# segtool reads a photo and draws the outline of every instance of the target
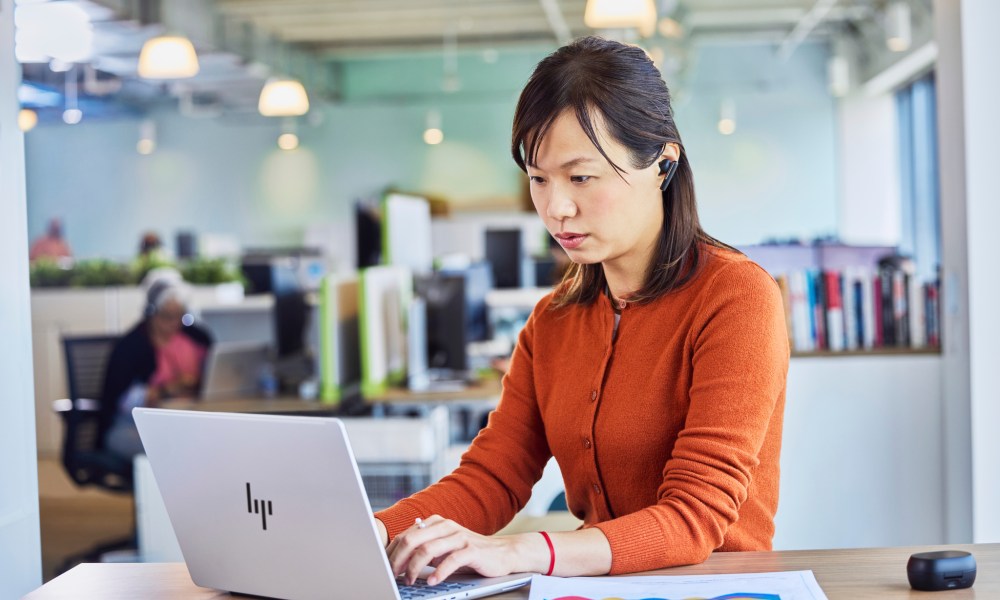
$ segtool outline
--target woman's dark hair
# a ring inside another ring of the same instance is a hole
[[[649,301],[683,286],[695,276],[702,263],[702,245],[732,249],[705,233],[698,218],[692,172],[673,118],[669,92],[657,68],[642,49],[594,36],[579,39],[559,49],[539,63],[520,96],[513,121],[511,150],[514,160],[522,170],[535,165],[538,149],[550,126],[564,110],[573,110],[586,135],[620,176],[624,170],[612,161],[600,143],[595,127],[595,120],[600,118],[609,135],[628,150],[632,168],[649,168],[659,157],[668,142],[681,147],[678,168],[667,190],[663,193],[664,225],[643,287],[628,298],[635,302]],[[554,306],[591,303],[606,289],[606,281],[602,266],[574,264],[565,275],[556,295]]]

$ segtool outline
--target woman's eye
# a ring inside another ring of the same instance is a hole
[[[539,184],[543,184],[545,181],[542,177],[536,176],[529,176],[529,180],[533,183]]]
[[[590,176],[571,176],[570,178],[572,182],[577,183],[586,183],[592,177]]]

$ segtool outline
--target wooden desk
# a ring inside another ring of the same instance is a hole
[[[820,585],[831,600],[890,600],[916,598],[926,599],[939,597],[911,590],[906,579],[905,566],[909,555],[914,552],[950,548],[972,551],[978,563],[977,579],[972,589],[954,590],[939,595],[944,600],[1000,598],[1000,544],[982,544],[894,548],[740,553],[717,553],[700,565],[649,572],[650,575],[685,575],[715,573],[761,572],[812,569]],[[100,599],[105,600],[141,598],[148,600],[226,598],[226,593],[197,587],[192,583],[183,564],[82,564],[26,596],[26,600]],[[500,600],[525,600],[528,596],[527,589],[491,597]]]
[[[338,409],[338,404],[325,404],[319,401],[302,400],[296,397],[277,397],[275,398],[232,398],[204,401],[206,400],[174,399],[165,401],[160,404],[160,408],[171,409],[221,412],[274,414],[293,413],[314,413],[318,414],[333,413]]]
[[[334,413],[341,404],[326,404],[318,400],[303,400],[295,396],[270,398],[230,398],[214,400],[175,399],[164,401],[159,407],[171,409],[245,413]],[[495,401],[499,398],[502,388],[499,377],[487,377],[475,384],[460,390],[416,392],[402,387],[391,387],[379,396],[363,398],[366,404],[381,406],[406,406],[417,405],[477,403]]]
[[[481,401],[496,401],[500,396],[502,389],[500,377],[485,377],[474,384],[460,390],[448,391],[414,391],[401,387],[390,387],[383,393],[377,396],[364,397],[364,401],[369,404],[421,404],[474,402]]]

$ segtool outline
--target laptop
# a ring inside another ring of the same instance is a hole
[[[157,484],[193,582],[199,586],[275,598],[349,598],[405,600],[416,597],[425,600],[479,598],[521,587],[530,582],[530,573],[496,578],[454,575],[438,586],[403,586],[391,572],[343,423],[335,418],[243,414],[137,408],[132,411]]]
[[[237,397],[254,397],[258,395],[258,389],[262,371],[269,363],[269,350],[267,344],[250,342],[226,342],[213,345],[206,360],[204,382],[201,389],[201,399],[208,400]]]

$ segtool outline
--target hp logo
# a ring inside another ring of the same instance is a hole
[[[262,519],[262,524],[263,530],[267,531],[267,517],[273,514],[272,511],[272,500],[252,499],[250,482],[246,482],[247,505],[248,513],[260,514]]]

